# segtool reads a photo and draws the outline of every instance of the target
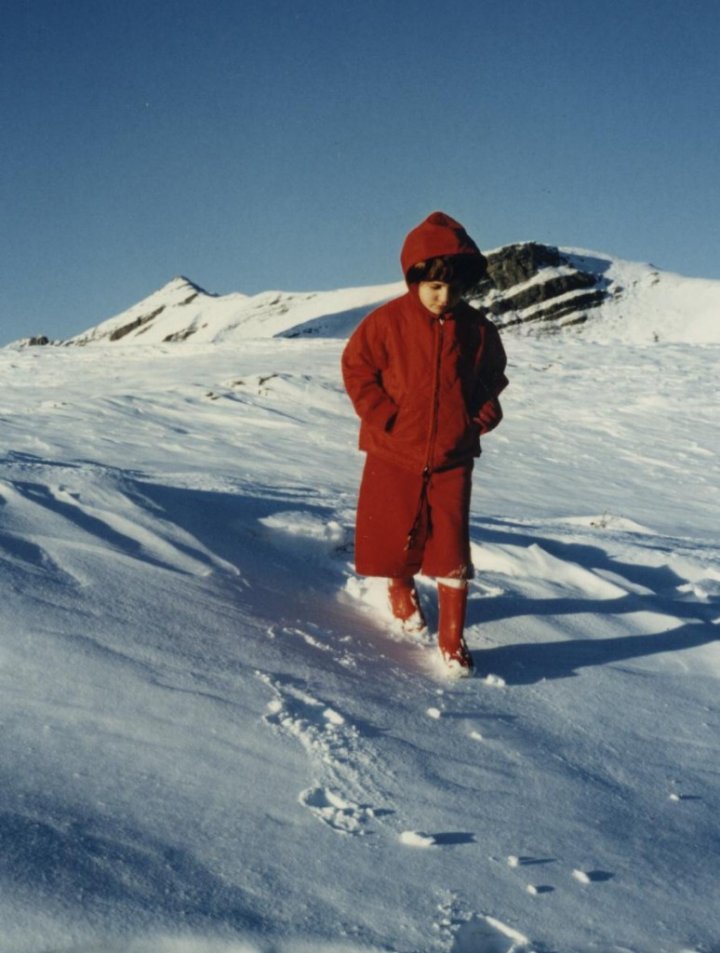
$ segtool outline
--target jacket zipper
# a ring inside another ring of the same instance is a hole
[[[437,432],[439,411],[439,400],[440,372],[444,339],[444,331],[445,319],[442,315],[437,318],[437,329],[435,335],[435,347],[436,351],[433,372],[431,417],[426,450],[426,459],[424,472],[431,473],[434,460],[434,450]]]

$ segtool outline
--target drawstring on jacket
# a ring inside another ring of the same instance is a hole
[[[413,523],[409,531],[404,549],[407,551],[413,550],[417,545],[417,538],[422,523],[423,515],[428,511],[427,499],[428,487],[431,476],[431,471],[429,467],[424,468],[421,489],[418,502],[418,505]]]

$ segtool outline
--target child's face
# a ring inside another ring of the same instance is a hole
[[[423,306],[432,313],[439,316],[446,311],[451,309],[459,302],[462,293],[458,286],[440,281],[419,281],[418,286],[418,296]]]

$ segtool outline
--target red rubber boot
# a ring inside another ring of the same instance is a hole
[[[461,588],[451,587],[438,582],[439,622],[438,644],[440,652],[445,663],[452,673],[459,676],[468,676],[472,674],[474,666],[473,661],[463,636],[468,592],[466,585]]]
[[[390,606],[393,615],[401,624],[403,631],[412,634],[418,634],[427,629],[427,624],[422,611],[413,578],[392,578],[388,580],[388,594]]]

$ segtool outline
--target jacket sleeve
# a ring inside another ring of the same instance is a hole
[[[485,335],[483,351],[476,378],[474,404],[472,417],[485,424],[485,432],[497,425],[503,417],[497,396],[509,385],[506,375],[507,357],[498,330],[492,323],[488,322],[485,328]],[[495,422],[488,426],[490,418],[494,418]]]
[[[390,428],[398,411],[397,405],[383,388],[382,379],[383,371],[389,362],[384,339],[382,316],[376,311],[367,316],[354,332],[344,350],[341,364],[345,387],[357,413],[363,422],[370,426],[385,430]]]

